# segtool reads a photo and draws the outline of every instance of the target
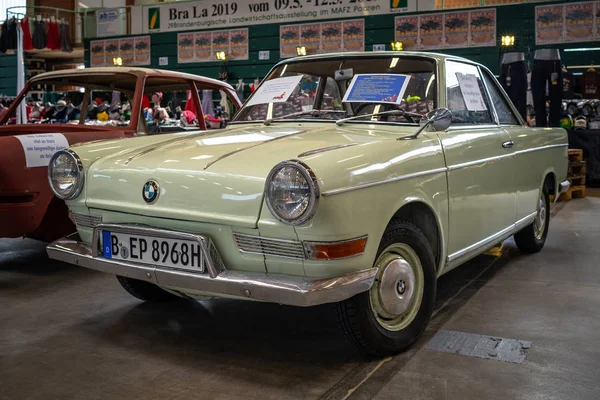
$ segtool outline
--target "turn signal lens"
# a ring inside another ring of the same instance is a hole
[[[309,259],[318,260],[327,260],[345,258],[355,256],[364,253],[367,241],[367,236],[342,242],[303,242]]]

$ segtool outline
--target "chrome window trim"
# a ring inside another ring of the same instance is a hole
[[[443,168],[438,168],[414,173],[402,175],[393,178],[361,184],[352,186],[343,187],[326,191],[321,194],[324,196],[328,196],[371,187],[404,180],[413,178],[435,174],[444,172],[448,171],[446,167],[441,167]]]
[[[478,70],[484,89],[486,95],[488,99],[488,104],[490,107],[495,122],[498,126],[500,125],[499,120],[499,116],[496,109],[492,99],[491,96],[488,86],[484,78],[483,72],[480,65],[479,67],[478,65]]]
[[[485,72],[487,72],[490,79],[494,78],[493,79],[495,87],[497,88],[499,92],[503,97],[505,101],[509,106],[514,116],[517,118],[518,124],[501,124],[499,125],[516,126],[527,126],[526,121],[522,117],[512,102],[503,88],[495,77],[487,67],[480,65],[480,68]]]
[[[461,264],[478,255],[491,244],[498,242],[496,241],[504,240],[527,225],[532,222],[538,212],[535,211],[524,217],[514,223],[498,232],[487,237],[473,244],[451,254],[447,256],[446,263],[446,268],[452,268]]]

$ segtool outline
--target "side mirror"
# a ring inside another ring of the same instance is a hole
[[[420,121],[421,127],[425,127],[428,131],[445,131],[450,125],[452,121],[452,113],[449,109],[445,108],[439,108],[434,110],[427,113]]]

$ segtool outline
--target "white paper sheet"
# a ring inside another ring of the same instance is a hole
[[[26,159],[26,165],[28,168],[33,167],[47,167],[52,156],[58,151],[69,147],[68,141],[64,135],[59,133],[44,133],[40,134],[36,134],[13,136],[21,142]]]
[[[470,111],[483,111],[488,110],[486,106],[479,87],[476,76],[472,74],[468,74],[456,73],[456,75],[467,110]]]
[[[264,82],[254,94],[247,104],[247,106],[259,104],[286,102],[298,85],[303,76],[299,75],[297,76],[285,77],[272,79]]]

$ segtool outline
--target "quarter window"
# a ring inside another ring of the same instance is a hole
[[[490,95],[493,104],[498,115],[499,120],[500,124],[518,125],[519,121],[511,109],[505,98],[498,89],[498,85],[496,79],[490,76],[488,72],[482,71],[484,79]]]
[[[447,61],[445,65],[446,67],[446,100],[447,106],[452,112],[452,122],[455,124],[489,124],[493,122],[490,106],[478,69],[476,66],[459,62]]]

